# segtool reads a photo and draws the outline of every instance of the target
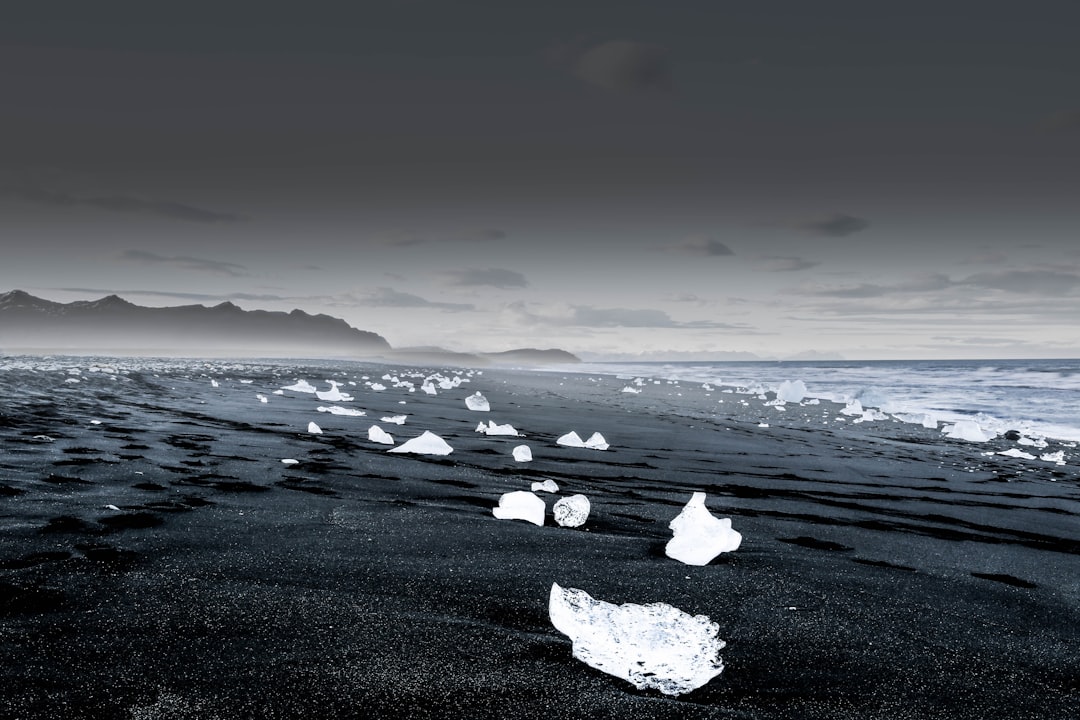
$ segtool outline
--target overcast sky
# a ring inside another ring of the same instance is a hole
[[[335,3],[125,3],[40,1],[0,11],[0,291],[18,288],[55,300],[95,299],[111,292],[145,306],[232,301],[244,308],[322,311],[383,335],[394,345],[492,351],[531,345],[605,354],[750,352],[773,358],[816,352],[855,357],[1080,357],[1080,2],[829,2],[822,0],[487,1],[411,0]]]

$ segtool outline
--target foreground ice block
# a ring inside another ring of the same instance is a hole
[[[282,388],[283,390],[313,394],[316,392],[316,388],[305,380],[304,379],[300,379],[293,385]]]
[[[307,432],[311,434],[322,434],[323,431],[321,429],[317,424],[313,422],[309,422],[307,429]]]
[[[569,447],[585,447],[585,443],[575,431],[571,431],[558,438],[556,441],[557,444]]]
[[[527,462],[532,461],[533,458],[531,449],[526,445],[518,445],[512,451],[515,461],[520,462]]]
[[[702,492],[695,492],[679,514],[668,524],[673,533],[673,538],[666,544],[665,551],[667,556],[689,565],[704,566],[721,553],[734,551],[741,545],[742,535],[731,528],[731,520],[727,518],[720,519],[713,516],[705,506],[706,493]]]
[[[598,432],[594,432],[584,443],[585,448],[600,450],[608,450],[609,445],[603,435]]]
[[[594,668],[628,681],[639,689],[655,689],[667,695],[679,695],[698,688],[723,671],[724,667],[719,652],[727,643],[717,637],[719,627],[706,616],[693,616],[664,603],[618,605],[596,600],[582,590],[562,587],[553,582],[549,599],[549,616],[554,627],[571,639],[574,657]]]
[[[429,431],[425,431],[422,435],[411,439],[399,446],[386,451],[392,453],[405,453],[431,455],[449,455],[454,450],[442,438]]]
[[[945,428],[943,432],[947,437],[955,439],[960,439],[971,442],[984,442],[989,440],[994,436],[985,432],[977,422],[970,420],[960,420],[953,425]]]
[[[579,494],[560,499],[553,505],[553,516],[558,525],[564,527],[580,527],[587,521],[591,508],[591,504],[586,496]]]
[[[499,519],[524,520],[539,526],[543,526],[546,507],[545,501],[530,491],[516,491],[503,494],[500,498],[498,507],[493,508],[493,515]]]
[[[549,478],[541,482],[538,481],[531,484],[531,490],[534,492],[541,492],[557,493],[559,490],[557,483]]]
[[[781,383],[776,392],[776,399],[783,402],[798,403],[802,402],[807,393],[807,388],[802,380],[786,380]]]
[[[467,408],[472,411],[476,411],[485,412],[490,411],[490,405],[487,399],[478,391],[472,395],[467,397],[465,401]]]

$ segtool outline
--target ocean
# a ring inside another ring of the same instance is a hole
[[[760,392],[774,392],[783,381],[803,381],[809,397],[844,403],[857,399],[865,408],[876,408],[890,414],[925,415],[943,424],[964,420],[976,421],[984,431],[999,434],[1015,429],[1031,436],[1080,443],[1080,359],[1052,360],[972,360],[705,362],[589,363],[573,366],[574,372],[673,380]]]

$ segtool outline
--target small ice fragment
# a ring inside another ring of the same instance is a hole
[[[759,429],[760,428],[769,428],[770,426],[768,423],[762,422],[758,424]]]
[[[586,496],[579,494],[557,500],[553,507],[553,517],[561,527],[580,527],[586,522],[591,508],[590,502]]]
[[[215,388],[219,387],[219,383],[216,379],[211,379],[211,385],[214,389]]]
[[[532,492],[540,492],[557,493],[559,490],[557,483],[549,478],[541,482],[533,482],[531,485]]]
[[[281,463],[287,465],[294,465],[299,463],[299,461],[295,459],[288,458],[286,459],[281,459]]]
[[[570,431],[570,432],[560,437],[556,440],[557,444],[569,447],[585,447],[585,443],[575,431]]]
[[[499,505],[492,510],[494,516],[499,519],[524,520],[539,526],[543,526],[546,507],[545,501],[530,491],[515,491],[501,495]]]
[[[639,689],[655,689],[666,695],[676,696],[698,688],[723,671],[724,665],[718,652],[727,644],[717,637],[719,626],[704,615],[693,616],[664,603],[618,605],[596,600],[582,590],[571,588],[565,589],[553,582],[549,598],[549,616],[554,627],[571,639],[574,657],[594,668],[630,682]]]
[[[530,462],[533,458],[530,447],[526,445],[519,445],[512,450],[515,461],[522,462]]]
[[[54,442],[54,438],[50,436],[44,434],[41,434],[33,436],[32,440],[39,442],[48,443]]]
[[[316,388],[303,379],[299,379],[295,384],[282,388],[282,390],[312,394],[316,393]]]
[[[390,416],[382,417],[381,420],[383,422],[400,425],[403,425],[407,419],[407,415],[397,415],[395,416]]]
[[[490,423],[484,431],[488,436],[519,436],[520,434],[512,425],[508,424],[498,425],[494,423]]]
[[[472,395],[467,397],[465,401],[467,408],[472,411],[476,411],[485,412],[490,411],[490,405],[487,399],[478,391]]]
[[[840,412],[846,415],[862,416],[865,412],[861,402],[857,399],[852,399]]]
[[[94,425],[98,425],[102,424],[102,421],[98,420],[89,420],[90,424]]]
[[[679,514],[668,524],[674,534],[665,547],[665,555],[686,564],[701,566],[706,565],[719,554],[736,550],[741,545],[742,535],[731,528],[731,520],[727,518],[719,519],[712,515],[705,505],[706,494],[702,492],[695,492]]]
[[[1053,453],[1041,454],[1040,459],[1047,462],[1052,462],[1058,465],[1065,465],[1064,451],[1060,451]]]
[[[255,381],[252,379],[241,379],[238,381],[242,384],[251,384]]]
[[[371,391],[380,392],[385,390],[386,386],[380,383],[372,383],[370,386]]]
[[[436,395],[437,393],[435,386],[429,381],[421,384],[421,390],[429,395]]]
[[[273,394],[276,395],[284,395],[284,390],[280,389],[273,391]]]
[[[378,425],[372,425],[368,431],[368,437],[369,441],[388,445],[393,445],[395,441],[390,434],[381,429]]]
[[[113,504],[109,504],[104,506],[104,508],[110,510],[118,512],[122,511],[120,510],[122,509]]]
[[[317,424],[313,422],[309,422],[307,432],[311,434],[322,434],[323,431],[321,429]]]
[[[259,393],[261,394],[256,394],[257,399],[262,403],[268,403],[268,398],[266,395]]]
[[[349,416],[365,416],[366,412],[365,411],[337,406],[319,406],[317,409],[318,412],[326,412],[334,415]]]
[[[355,399],[351,395],[341,392],[338,383],[333,381],[328,381],[332,388],[327,391],[317,391],[315,394],[317,398],[326,402],[347,402]]]
[[[622,393],[635,394],[640,394],[641,390],[632,386],[625,386],[621,391]]]
[[[595,432],[583,443],[586,448],[598,450],[606,450],[610,447],[603,435],[599,432]]]
[[[486,433],[487,429],[487,425],[486,421],[481,421],[475,429],[475,432]]]
[[[442,438],[428,431],[426,431],[417,437],[411,439],[399,446],[386,451],[392,453],[406,453],[430,455],[449,455],[453,450]]]

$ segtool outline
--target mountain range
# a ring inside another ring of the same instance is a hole
[[[343,320],[324,314],[312,315],[297,309],[290,312],[255,310],[247,311],[228,301],[214,306],[190,305],[157,308],[135,305],[113,294],[98,300],[60,303],[39,298],[18,289],[0,295],[0,352],[92,353],[134,355],[165,355],[263,357],[344,357],[408,361],[412,359],[475,365],[492,363],[523,364],[579,361],[573,354],[559,350],[518,349],[502,353],[454,353],[438,348],[420,348],[395,351],[386,339],[377,333],[356,329]]]

